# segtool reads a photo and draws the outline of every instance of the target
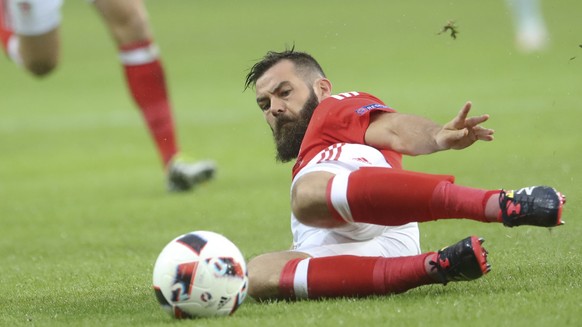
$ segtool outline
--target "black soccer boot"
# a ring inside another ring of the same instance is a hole
[[[491,270],[491,266],[487,261],[487,252],[482,246],[484,239],[474,236],[470,236],[453,245],[441,249],[437,254],[437,261],[430,261],[431,269],[437,271],[440,281],[445,285],[451,281],[467,281],[476,279],[486,274]]]
[[[501,191],[499,198],[499,202],[503,223],[506,227],[511,227],[523,225],[528,225],[546,227],[553,227],[561,225],[564,223],[561,219],[562,209],[566,201],[566,197],[552,187],[544,186],[534,186],[522,188],[518,190]]]

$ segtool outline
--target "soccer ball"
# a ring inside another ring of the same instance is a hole
[[[155,262],[153,273],[153,286],[158,301],[164,310],[174,317],[179,319],[216,316],[232,315],[243,302],[246,295],[248,280],[246,264],[243,256],[238,248],[227,238],[217,233],[206,231],[196,231],[179,236],[166,245]]]

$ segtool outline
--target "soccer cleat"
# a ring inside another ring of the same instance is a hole
[[[562,209],[566,201],[566,197],[552,187],[544,186],[534,186],[523,188],[515,191],[511,190],[507,191],[502,190],[499,196],[499,202],[503,224],[508,227],[527,225],[546,227],[553,227],[561,225],[564,223],[561,219]]]
[[[474,236],[470,236],[453,245],[444,248],[439,251],[436,256],[436,261],[429,261],[432,271],[436,270],[440,281],[445,285],[451,281],[467,281],[479,278],[490,271],[491,267],[487,260],[487,252],[482,246],[484,239]]]
[[[183,158],[179,156],[175,156],[170,162],[168,166],[167,179],[168,191],[173,192],[177,192],[188,191],[197,185],[205,182],[213,178],[217,167],[213,161],[201,161],[195,162],[187,161]]]

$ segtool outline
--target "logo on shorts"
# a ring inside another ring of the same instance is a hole
[[[371,162],[367,160],[367,159],[363,157],[358,157],[360,158],[352,158],[352,160],[360,162],[371,165]]]
[[[387,109],[388,107],[384,105],[376,103],[368,105],[356,109],[356,114],[360,116],[365,114],[370,111],[377,109]]]

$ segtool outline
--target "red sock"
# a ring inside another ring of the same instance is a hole
[[[485,215],[485,207],[489,198],[493,195],[499,193],[499,191],[491,191],[461,186],[446,182],[441,182],[435,189],[431,202],[431,206],[432,216],[437,219],[442,218],[469,218],[484,222],[491,222]]]
[[[419,255],[393,258],[348,256],[348,255],[315,258],[290,260],[286,265],[281,273],[279,289],[282,297],[290,299],[310,298],[349,297],[402,293],[412,288],[437,282],[426,273],[425,264],[426,257],[435,253],[427,253]],[[308,266],[298,269],[299,264]]]
[[[135,101],[141,111],[156,145],[165,166],[177,152],[177,147],[175,137],[175,132],[171,109],[167,92],[164,70],[156,52],[153,49],[153,45],[149,41],[124,46],[120,49],[126,77],[126,82]]]
[[[467,218],[482,221],[486,221],[484,214],[485,203],[492,194],[488,191],[477,189],[457,186],[453,184],[454,177],[446,175],[434,175],[394,169],[365,167],[351,173],[347,178],[347,191],[340,187],[336,190],[333,184],[336,178],[346,178],[338,175],[333,178],[328,186],[328,206],[336,218],[342,221],[362,222],[390,226],[395,226],[413,222],[423,222],[446,218]],[[341,196],[341,192],[348,192],[346,196]],[[339,185],[346,184],[343,180]]]

